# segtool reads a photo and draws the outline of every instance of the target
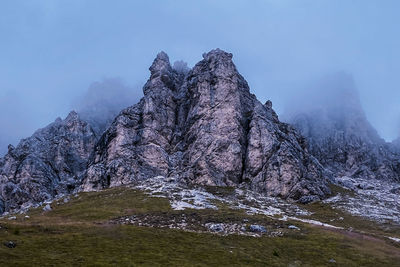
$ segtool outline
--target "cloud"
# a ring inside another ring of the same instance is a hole
[[[74,107],[81,117],[90,123],[97,133],[103,132],[121,110],[134,104],[137,103],[141,96],[139,92],[140,90],[135,89],[124,84],[122,80],[118,78],[106,78],[99,82],[92,83],[85,94],[75,101]]]
[[[25,133],[31,129],[33,123],[30,117],[31,106],[25,105],[22,101],[23,97],[15,92],[8,91],[4,94],[0,96],[0,155],[3,155],[7,150],[8,143],[15,145],[23,135]]]

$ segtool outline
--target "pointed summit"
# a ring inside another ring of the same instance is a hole
[[[145,96],[151,94],[157,98],[161,101],[166,98],[170,97],[171,91],[175,91],[179,87],[178,82],[178,74],[173,69],[170,63],[168,55],[162,51],[157,55],[149,69],[151,73],[150,77],[144,86],[143,91]],[[148,105],[153,105],[151,100]]]
[[[79,119],[79,116],[77,112],[75,111],[71,111],[68,115],[65,120],[68,121],[73,121]]]
[[[197,73],[212,84],[216,84],[225,80],[227,83],[228,79],[236,89],[241,88],[248,88],[248,86],[244,79],[239,73],[235,65],[232,60],[233,55],[218,48],[203,54],[203,60],[197,63],[192,70],[193,74]],[[214,89],[219,91],[221,88],[221,86],[213,86]],[[240,85],[235,83],[240,81],[244,83]]]
[[[168,55],[163,51],[159,52],[161,53],[158,53],[151,66],[149,69],[151,73],[151,76],[156,75],[161,72],[170,72],[172,69],[172,67],[171,67]]]
[[[202,55],[205,60],[215,60],[215,59],[219,60],[223,59],[224,60],[232,60],[233,56],[232,54],[224,51],[218,48],[216,48],[207,53],[205,53]]]

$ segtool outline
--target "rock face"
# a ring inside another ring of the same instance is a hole
[[[150,68],[151,75],[144,87],[144,96],[139,103],[122,111],[97,144],[81,187],[84,191],[95,190],[143,180],[156,176],[173,176],[194,184],[225,186],[245,185],[257,191],[273,196],[278,196],[306,202],[322,198],[330,193],[328,185],[328,175],[318,161],[307,152],[307,146],[304,139],[293,127],[279,121],[270,101],[263,105],[250,93],[247,83],[237,70],[232,60],[232,55],[218,49],[203,55],[203,59],[188,72],[181,72],[171,67],[168,56],[161,51]]]
[[[6,154],[7,150],[7,144],[4,140],[0,139],[0,157],[4,156]]]
[[[351,76],[343,73],[339,73],[330,77],[318,86],[318,90],[313,92],[309,96],[310,103],[304,103],[291,112],[296,115],[289,116],[289,120],[307,139],[309,145],[308,149],[319,161],[325,167],[337,177],[343,177],[383,179],[393,181],[400,181],[400,154],[396,153],[391,145],[385,142],[378,135],[376,131],[369,123],[361,106],[358,94]]]
[[[400,137],[396,139],[392,142],[393,146],[395,146],[396,149],[400,150]]]
[[[80,119],[77,113],[71,112],[65,120],[58,119],[53,123],[44,128],[37,131],[29,138],[22,140],[16,148],[10,145],[7,153],[4,158],[0,158],[0,212],[6,211],[41,202],[52,198],[57,195],[71,192],[80,182],[81,176],[86,169],[87,162],[96,142],[96,137],[90,126],[85,122]]]

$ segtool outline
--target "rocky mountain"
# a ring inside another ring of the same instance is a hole
[[[122,111],[96,145],[81,187],[85,191],[94,190],[142,181],[155,176],[165,176],[196,184],[218,186],[245,186],[269,196],[277,196],[307,202],[323,198],[331,192],[328,186],[329,175],[314,157],[308,153],[305,139],[290,125],[280,122],[269,101],[263,105],[251,94],[247,83],[237,70],[232,60],[232,54],[217,49],[203,55],[203,59],[189,71],[182,72],[171,67],[168,56],[163,52],[159,53],[150,68],[151,75],[144,87],[144,96],[139,103]]]
[[[400,155],[392,150],[392,145],[381,139],[374,128],[370,125],[362,108],[354,82],[350,75],[343,73],[338,73],[327,78],[319,84],[305,97],[297,99],[298,103],[293,106],[289,120],[307,139],[309,152],[316,157],[322,165],[332,172],[337,177],[345,177],[376,179],[382,179],[390,181],[400,181]]]
[[[72,192],[81,181],[81,176],[85,171],[89,157],[93,150],[97,139],[95,134],[91,127],[85,122],[81,120],[76,112],[71,112],[64,121],[59,118],[53,123],[44,128],[37,131],[30,137],[21,141],[17,147],[9,146],[8,151],[4,158],[0,158],[0,212],[12,210],[51,199],[56,196]]]
[[[400,137],[396,139],[391,143],[398,149],[400,149]]]
[[[0,139],[0,157],[2,157],[7,151],[7,143],[2,139]]]

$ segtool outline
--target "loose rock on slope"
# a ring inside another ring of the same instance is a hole
[[[197,64],[187,74],[172,69],[167,54],[160,52],[150,68],[151,76],[144,88],[144,96],[139,103],[122,111],[102,137],[97,145],[81,188],[87,191],[125,184],[157,176],[173,176],[191,183],[207,185],[230,186],[245,184],[254,190],[273,196],[278,196],[307,202],[320,199],[329,194],[328,177],[323,168],[307,151],[305,140],[294,128],[287,124],[281,123],[272,108],[271,101],[263,105],[249,91],[247,83],[237,70],[232,61],[232,54],[217,49],[203,55],[204,59]]]

